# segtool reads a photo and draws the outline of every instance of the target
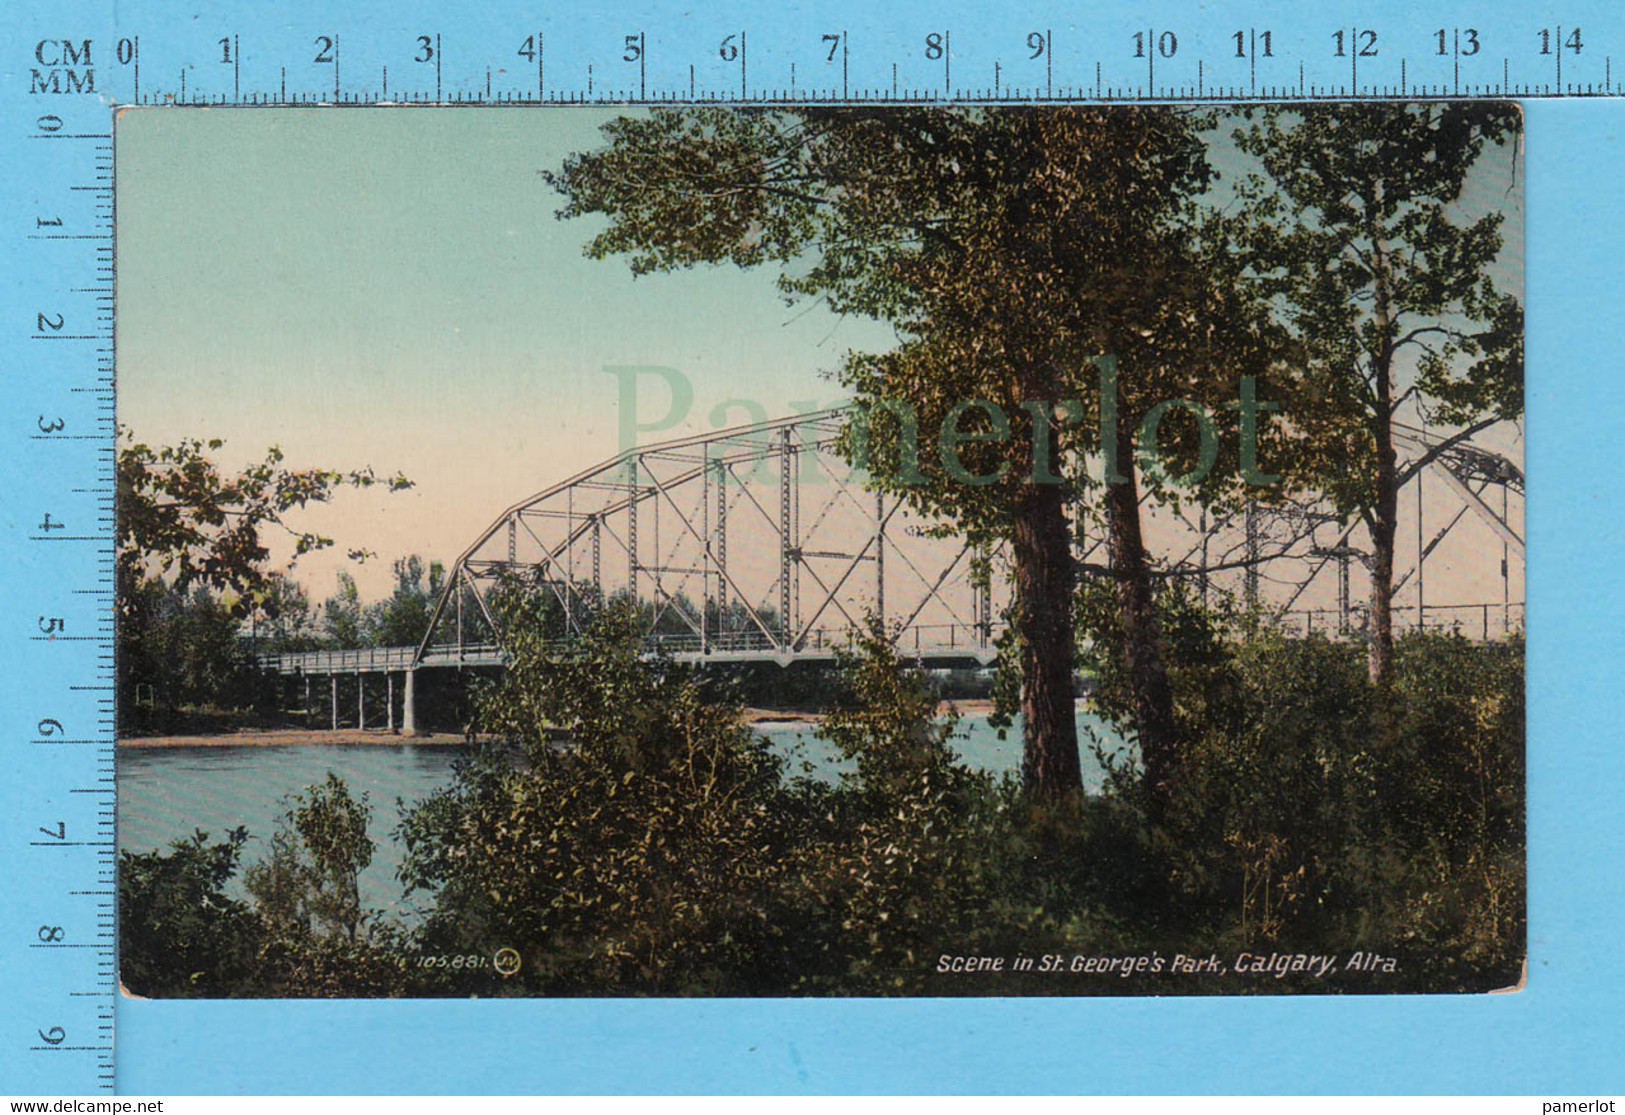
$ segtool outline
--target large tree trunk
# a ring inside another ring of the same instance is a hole
[[[1166,796],[1178,758],[1172,696],[1141,531],[1139,499],[1134,467],[1134,442],[1123,416],[1119,415],[1116,468],[1122,480],[1106,484],[1105,506],[1112,568],[1117,585],[1125,656],[1132,692],[1145,781],[1155,801]]]
[[[1381,694],[1390,687],[1393,669],[1394,644],[1392,610],[1392,593],[1397,527],[1397,466],[1391,426],[1388,420],[1379,417],[1376,424],[1376,493],[1369,524],[1372,546],[1371,587],[1370,591],[1371,635],[1368,654],[1369,676]],[[1384,413],[1392,409],[1386,397],[1391,394],[1386,375],[1381,375],[1378,386],[1379,409]]]
[[[1021,651],[1023,737],[1023,783],[1030,795],[1055,798],[1080,790],[1082,785],[1073,692],[1074,652],[1073,608],[1074,566],[1061,486],[1043,483],[1026,485],[1017,509],[1013,546]]]
[[[1387,276],[1385,245],[1378,239],[1372,247],[1377,265],[1375,277],[1375,312],[1381,345],[1373,355],[1374,433],[1376,448],[1375,497],[1368,524],[1372,537],[1373,558],[1371,572],[1371,638],[1368,655],[1369,676],[1377,689],[1379,717],[1385,714],[1386,695],[1392,679],[1394,648],[1392,606],[1398,492],[1397,461],[1393,438],[1393,364],[1391,299]]]

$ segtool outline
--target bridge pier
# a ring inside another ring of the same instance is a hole
[[[338,730],[338,718],[337,703],[338,693],[337,674],[330,675],[331,713],[331,728],[334,732]]]
[[[403,710],[401,734],[405,736],[416,736],[415,713],[415,668],[408,668],[404,673]]]
[[[396,726],[394,712],[394,694],[393,673],[386,672],[386,717],[387,729],[390,734],[396,734]]]
[[[359,671],[356,673],[358,688],[358,730],[365,730],[365,674]]]

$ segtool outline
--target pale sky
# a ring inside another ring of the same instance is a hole
[[[838,386],[819,377],[848,350],[890,347],[890,329],[807,306],[787,307],[772,284],[777,272],[713,268],[633,280],[623,261],[587,261],[581,247],[600,225],[595,219],[555,220],[562,199],[538,175],[573,151],[598,145],[597,127],[613,114],[594,109],[132,111],[118,122],[118,352],[120,421],[147,442],[168,443],[185,436],[224,437],[221,463],[241,464],[280,444],[291,466],[400,470],[418,485],[394,496],[347,494],[300,519],[348,546],[366,546],[381,556],[358,573],[364,595],[387,587],[389,559],[414,551],[449,562],[509,503],[617,452],[618,379],[605,366],[656,365],[677,368],[695,385],[691,419],[654,439],[709,429],[712,408],[738,396],[759,401],[769,418],[790,412],[792,402],[833,403]],[[297,572],[321,599],[344,563],[331,554],[302,559]],[[649,376],[640,412],[658,420],[668,406],[661,380]],[[735,408],[723,425],[753,420]]]
[[[337,569],[351,568],[368,598],[388,591],[390,560],[414,552],[449,563],[505,506],[617,451],[617,380],[605,366],[657,365],[675,368],[693,382],[695,403],[687,420],[644,441],[712,429],[712,409],[733,398],[756,400],[768,418],[840,400],[839,386],[823,378],[848,349],[884,350],[894,335],[877,322],[837,318],[815,303],[787,307],[774,286],[777,269],[704,268],[634,280],[623,260],[591,261],[580,253],[598,219],[555,220],[561,200],[538,175],[573,151],[599,146],[598,127],[618,109],[128,109],[118,121],[118,400],[120,421],[146,442],[166,444],[188,436],[225,438],[220,464],[237,468],[279,444],[290,466],[403,472],[418,485],[403,494],[345,493],[297,522],[336,537],[335,550],[302,559],[295,573],[318,601],[333,591]],[[1462,208],[1507,210],[1501,279],[1522,290],[1522,180],[1511,176],[1511,153],[1492,152]],[[665,391],[650,377],[640,415],[664,414]],[[341,556],[350,546],[374,549],[379,559],[357,570]],[[1521,438],[1503,432],[1497,444],[1521,460]],[[736,408],[715,424],[732,426],[756,417]],[[1450,561],[1448,545],[1429,561],[1429,575]],[[1487,597],[1491,585],[1474,585],[1467,596]]]

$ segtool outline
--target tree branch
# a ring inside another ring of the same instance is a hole
[[[1465,428],[1429,449],[1398,476],[1396,486],[1401,487],[1428,465],[1432,463],[1449,450],[1477,433],[1501,420],[1498,415],[1491,415]]]

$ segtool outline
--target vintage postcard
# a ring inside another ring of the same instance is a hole
[[[119,971],[126,995],[149,997],[953,996],[1472,993],[1519,987],[1524,963],[1523,117],[1515,103],[1476,101],[1197,107],[865,107],[125,109],[116,119]]]

